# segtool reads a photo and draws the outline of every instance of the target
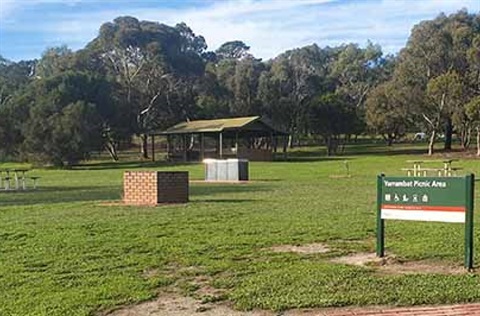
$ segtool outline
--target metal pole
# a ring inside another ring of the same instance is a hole
[[[235,135],[235,149],[236,157],[239,158],[241,157],[239,157],[238,148],[238,130]]]
[[[221,132],[220,131],[219,138],[219,155],[220,159],[223,158],[223,136]]]
[[[201,142],[201,158],[202,162],[205,157],[205,144],[204,137],[205,137],[203,133],[200,134]]]
[[[384,224],[384,219],[381,218],[382,193],[383,180],[384,174],[380,174],[382,175],[377,176],[377,238],[376,253],[377,257],[384,257],[385,253],[384,248],[384,237],[385,233]]]
[[[186,162],[187,160],[187,139],[186,141],[187,134],[184,134],[183,137],[183,161]]]
[[[473,220],[474,206],[474,174],[469,174],[471,175],[466,176],[466,210],[465,233],[465,258],[464,265],[470,272],[473,268],[474,250],[474,238],[473,234],[474,226]]]

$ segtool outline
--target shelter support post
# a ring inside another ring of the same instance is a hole
[[[239,157],[238,148],[239,150],[238,141],[238,130],[235,135],[235,153],[237,158],[239,158]]]
[[[152,134],[151,137],[151,144],[152,160],[154,163],[155,159],[155,135]]]
[[[202,161],[205,159],[205,136],[202,132],[200,135],[200,147],[201,145],[200,152],[200,157]]]
[[[187,162],[187,136],[185,133],[183,136],[183,147],[182,145],[183,153],[183,161],[186,162]]]
[[[167,137],[167,149],[166,147],[167,155],[167,159],[171,158],[170,157],[171,147],[171,142],[170,135],[165,136]]]
[[[273,133],[270,133],[269,141],[267,145],[267,149],[271,150],[273,148],[274,138]]]
[[[223,135],[220,131],[219,136],[219,158],[222,159],[223,157]]]

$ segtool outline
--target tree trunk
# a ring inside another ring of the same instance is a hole
[[[118,161],[118,156],[115,144],[114,144],[111,142],[107,142],[105,145],[105,147],[107,150],[110,156],[114,161]]]
[[[325,140],[327,149],[327,156],[331,156],[336,154],[338,149],[339,141],[337,136],[330,135],[325,137],[324,136]]]
[[[141,139],[141,150],[142,158],[147,159],[149,159],[148,152],[148,135],[146,134],[142,134],[140,135]]]
[[[465,139],[462,144],[465,151],[470,147],[471,141],[471,130],[472,128],[470,126],[466,128],[465,129],[464,135],[465,133]]]
[[[293,131],[289,134],[288,139],[288,146],[289,148],[293,148]]]
[[[389,147],[393,145],[394,137],[392,135],[388,135],[387,138],[387,144]]]
[[[327,151],[327,156],[331,156],[331,145],[332,141],[330,136],[326,136],[328,137],[325,137],[325,143]]]
[[[451,118],[447,119],[445,126],[445,131],[444,136],[445,134],[444,145],[444,149],[447,150],[451,150],[452,148],[452,140],[453,128]]]
[[[345,152],[345,147],[347,143],[347,137],[350,137],[346,135],[345,136],[343,140],[344,141],[341,141],[340,150],[340,154],[341,152],[342,156]],[[340,136],[340,141],[341,139],[341,138]]]
[[[435,139],[436,135],[436,131],[434,130],[433,130],[431,135],[428,147],[428,155],[432,155],[433,154]]]

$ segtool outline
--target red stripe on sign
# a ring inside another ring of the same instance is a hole
[[[437,211],[458,212],[465,212],[466,208],[462,206],[431,206],[409,205],[393,205],[385,204],[380,207],[383,209],[387,209],[404,210],[408,211],[409,210],[432,211]]]

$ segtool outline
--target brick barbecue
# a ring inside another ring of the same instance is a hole
[[[189,196],[189,187],[188,172],[178,171],[173,172],[145,171],[126,171],[124,174],[124,192],[123,199],[125,204],[132,205],[148,205],[152,206],[163,203],[184,203],[188,202]]]

